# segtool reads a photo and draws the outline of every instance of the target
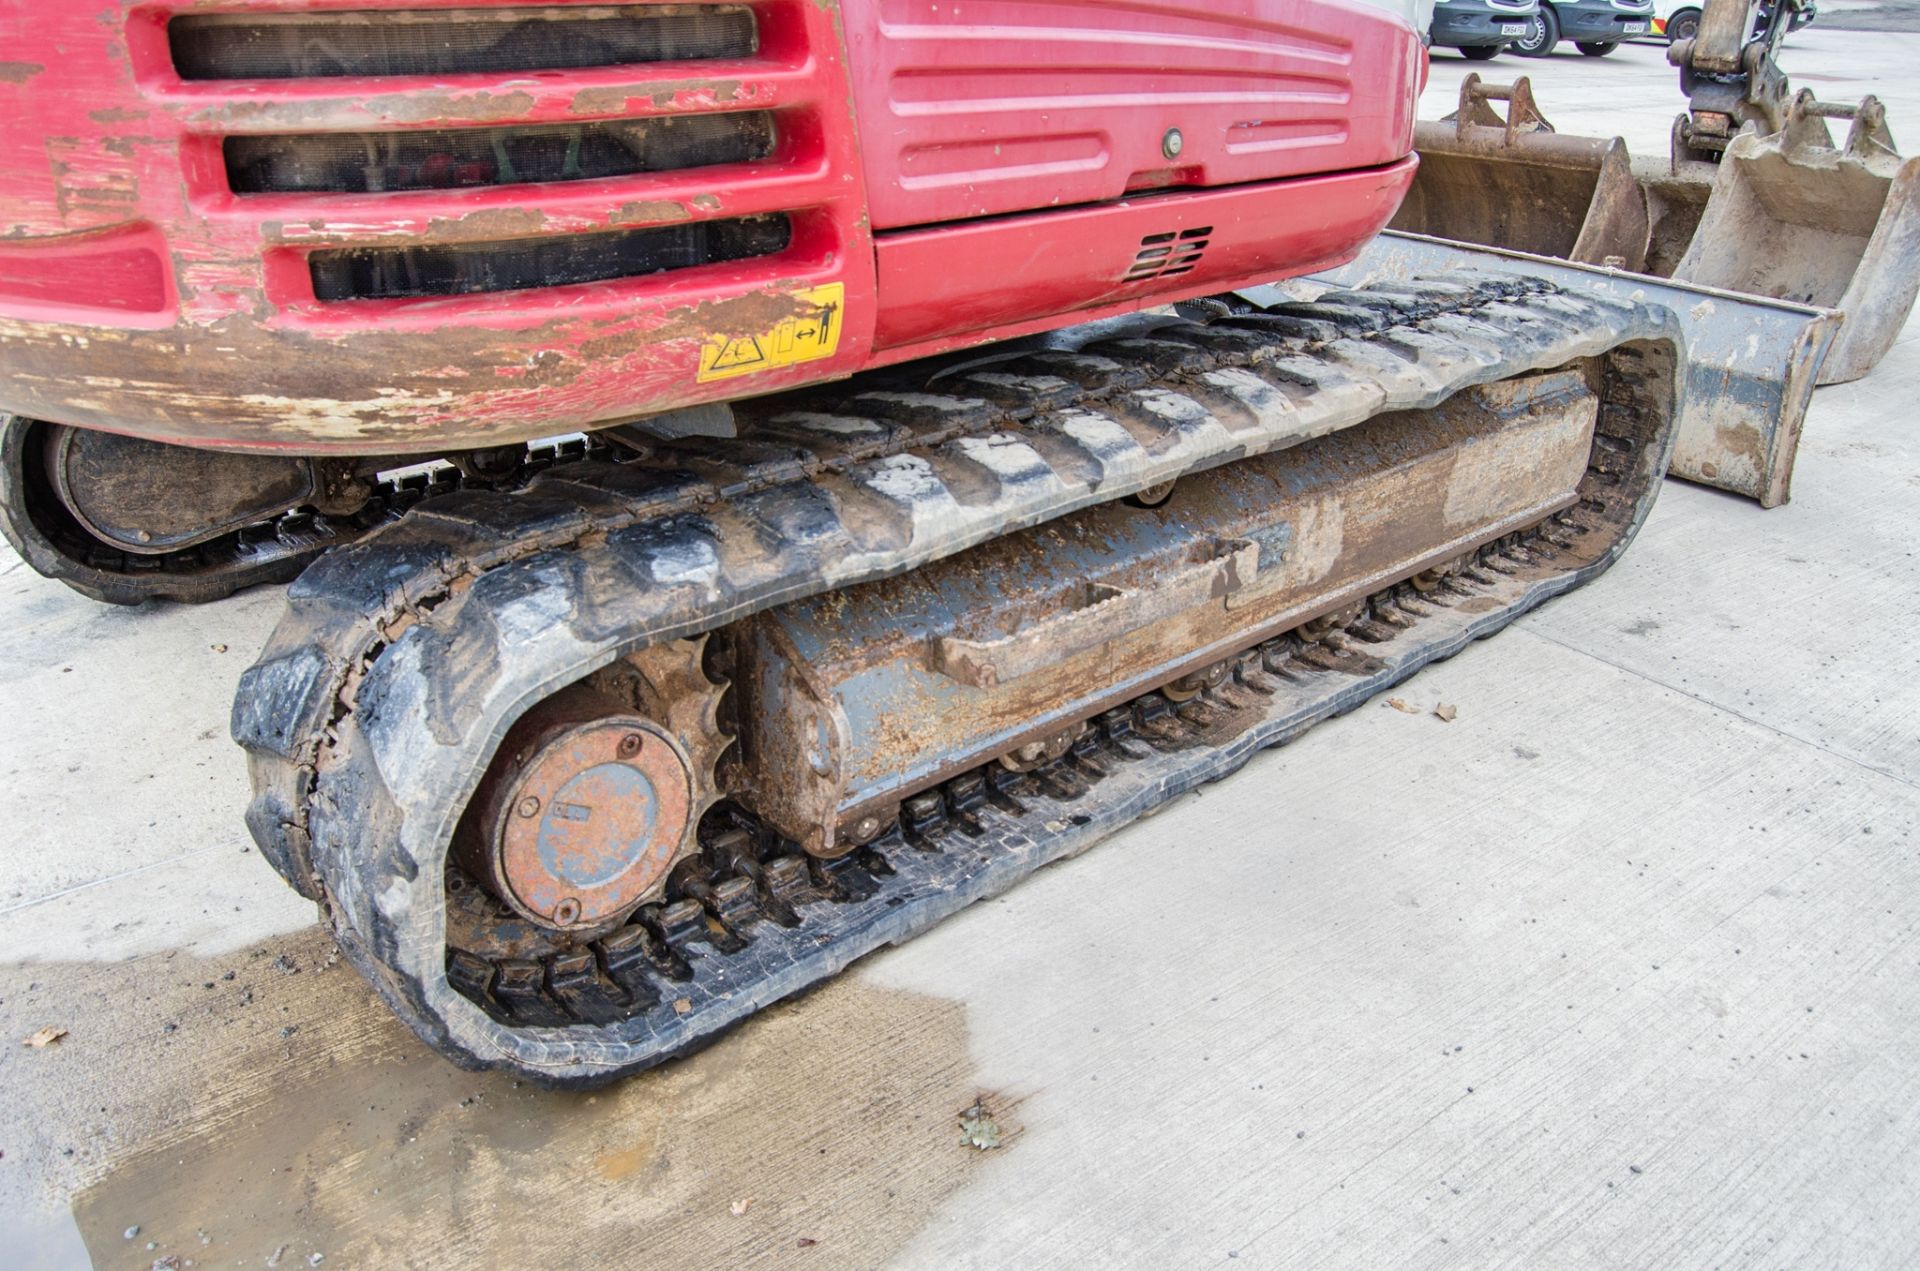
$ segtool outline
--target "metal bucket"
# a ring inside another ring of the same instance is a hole
[[[1470,74],[1462,84],[1459,109],[1443,121],[1416,125],[1422,170],[1391,229],[1620,269],[1722,290],[1842,311],[1843,327],[1819,373],[1818,383],[1845,382],[1867,374],[1896,339],[1920,291],[1920,159],[1903,161],[1886,126],[1884,106],[1870,95],[1857,106],[1820,103],[1805,89],[1789,103],[1780,132],[1762,136],[1748,129],[1733,138],[1716,164],[1689,157],[1684,114],[1677,121],[1668,161],[1633,162],[1621,140],[1562,136],[1541,114],[1525,77],[1510,86],[1489,85]],[[1852,121],[1846,145],[1836,147],[1826,120]],[[1491,105],[1504,100],[1509,108],[1504,119]]]
[[[1415,135],[1422,166],[1390,229],[1586,263],[1640,270],[1646,265],[1650,233],[1646,197],[1633,174],[1623,141],[1558,135],[1537,108],[1526,77],[1509,86],[1487,84],[1471,73],[1461,85],[1458,110],[1438,123],[1418,122]],[[1507,102],[1505,118],[1490,103]]]
[[[1868,373],[1896,339],[1920,291],[1920,159],[1901,160],[1886,126],[1883,106],[1871,96],[1855,107],[1823,104],[1803,89],[1791,103],[1783,130],[1765,137],[1745,132],[1728,144],[1697,230],[1672,275],[1685,282],[1842,310],[1843,327],[1821,371],[1819,383],[1849,382]],[[1836,147],[1826,121],[1835,117],[1852,121],[1845,147]]]

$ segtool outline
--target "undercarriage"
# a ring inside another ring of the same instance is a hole
[[[596,446],[583,437],[455,453],[425,461],[417,457],[345,459],[241,454],[196,449],[0,414],[0,534],[36,570],[99,602],[130,605],[155,600],[205,604],[257,585],[290,581],[325,550],[352,542],[397,518],[422,499],[464,488],[511,489],[555,463],[580,459]]]
[[[291,884],[323,905],[342,949],[422,1038],[463,1066],[506,1068],[547,1085],[593,1085],[661,1061],[1242,764],[1597,574],[1619,556],[1649,509],[1672,446],[1683,356],[1672,314],[1507,277],[1464,277],[1327,295],[1316,303],[1070,334],[1033,346],[896,368],[744,405],[738,439],[667,442],[552,464],[515,490],[465,489],[420,502],[391,524],[318,560],[290,589],[288,613],[236,698],[232,732],[251,757],[254,837]]]

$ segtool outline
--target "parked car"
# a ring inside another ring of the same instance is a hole
[[[1547,57],[1564,38],[1574,41],[1580,53],[1594,58],[1608,55],[1623,41],[1647,35],[1652,31],[1655,0],[1542,0],[1539,15],[1530,21],[1524,34],[1512,44],[1514,51],[1526,57]]]
[[[1655,13],[1651,32],[1671,42],[1693,38],[1697,33],[1702,13],[1702,0],[1655,0]],[[1789,33],[1800,30],[1812,23],[1817,15],[1817,7],[1810,1],[1796,9],[1788,27]],[[1756,21],[1755,36],[1764,35],[1770,26],[1774,6],[1762,3]]]
[[[1436,0],[1429,30],[1430,46],[1455,48],[1469,60],[1489,60],[1528,31],[1530,24],[1538,22],[1541,11],[1541,0]]]

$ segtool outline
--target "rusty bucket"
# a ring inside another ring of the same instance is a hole
[[[1415,141],[1422,162],[1415,182],[1390,229],[1532,254],[1639,271],[1646,267],[1650,234],[1647,203],[1622,140],[1559,135],[1539,111],[1526,77],[1509,86],[1488,84],[1470,73],[1461,86],[1458,110],[1438,123],[1417,123]],[[1504,118],[1491,105],[1506,102]]]
[[[1842,328],[1822,367],[1819,383],[1855,380],[1870,371],[1896,339],[1920,291],[1920,159],[1903,160],[1894,147],[1881,102],[1870,96],[1854,107],[1821,103],[1803,89],[1790,104],[1784,129],[1767,137],[1745,132],[1728,144],[1690,244],[1672,271],[1676,279],[1704,286],[1841,310]],[[1828,119],[1847,119],[1851,126],[1844,146],[1835,146]]]
[[[1677,120],[1669,158],[1635,162],[1620,139],[1557,134],[1539,109],[1526,78],[1502,87],[1469,75],[1462,86],[1458,110],[1441,122],[1416,126],[1422,169],[1391,229],[1440,241],[1421,248],[1435,268],[1447,245],[1494,250],[1478,262],[1447,257],[1447,263],[1555,275],[1554,260],[1615,271],[1686,314],[1695,350],[1689,378],[1693,393],[1672,468],[1675,475],[1743,493],[1773,507],[1787,499],[1795,448],[1811,385],[1855,379],[1869,371],[1895,340],[1920,290],[1920,160],[1903,161],[1894,147],[1880,102],[1870,97],[1855,108],[1822,104],[1804,90],[1785,106],[1780,131],[1764,136],[1751,124],[1732,139],[1717,163],[1701,160],[1686,142],[1688,115]],[[1839,117],[1852,123],[1845,147],[1835,146],[1826,121]],[[1417,244],[1402,241],[1380,256],[1400,265]],[[1613,285],[1578,273],[1560,281],[1602,288]]]

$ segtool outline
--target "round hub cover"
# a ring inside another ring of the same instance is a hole
[[[561,731],[540,748],[524,766],[501,810],[495,837],[497,875],[514,907],[535,921],[558,928],[588,927],[609,920],[647,898],[663,882],[686,837],[692,799],[690,772],[677,746],[651,723],[636,717],[613,717]]]

